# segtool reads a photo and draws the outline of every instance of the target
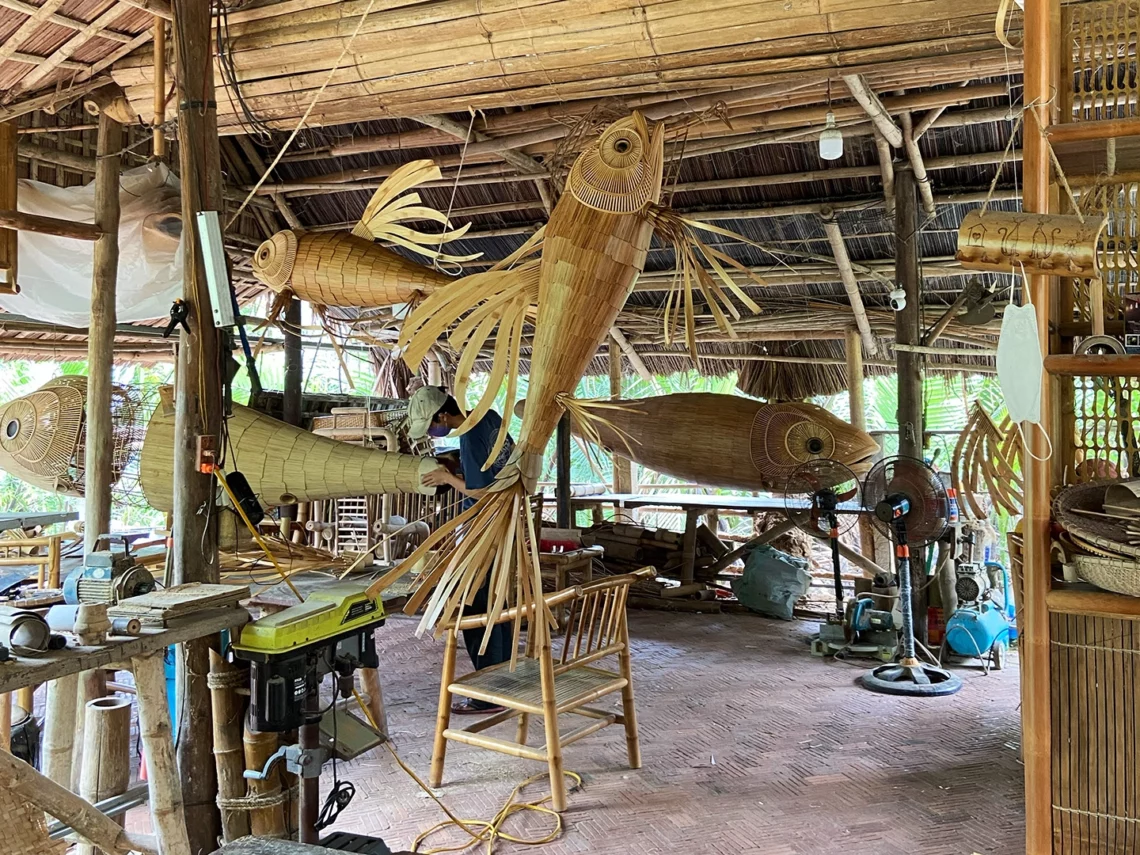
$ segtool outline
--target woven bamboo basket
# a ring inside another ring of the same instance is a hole
[[[1058,494],[1053,506],[1055,519],[1070,533],[1077,544],[1085,543],[1103,553],[1103,557],[1140,558],[1140,545],[1126,542],[1123,526],[1113,520],[1081,512],[1102,513],[1105,491],[1118,481],[1102,479],[1065,488]]]
[[[311,428],[312,432],[318,435],[324,435],[329,432],[355,429],[392,427],[403,421],[407,414],[406,409],[397,409],[378,411],[368,411],[363,408],[343,408],[328,415],[313,416]]]
[[[1080,554],[1073,555],[1072,564],[1079,578],[1105,590],[1131,596],[1140,597],[1140,561]]]
[[[4,828],[3,852],[7,855],[57,855],[65,850],[68,845],[63,841],[52,841],[47,834],[44,811],[28,802],[6,787],[0,787],[0,823]]]

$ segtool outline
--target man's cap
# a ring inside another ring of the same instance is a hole
[[[433,419],[446,402],[449,396],[442,388],[428,385],[417,389],[409,399],[407,428],[409,437],[413,439],[418,439],[427,435]]]

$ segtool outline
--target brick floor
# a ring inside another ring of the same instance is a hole
[[[630,619],[644,768],[626,769],[623,732],[615,726],[565,749],[565,765],[584,776],[585,788],[570,795],[564,836],[539,850],[544,853],[764,853],[768,855],[961,855],[1022,852],[1024,835],[1016,669],[984,676],[978,669],[959,669],[966,685],[956,697],[922,700],[901,699],[871,694],[853,683],[868,666],[811,658],[805,641],[813,626],[744,616],[707,616],[634,611]],[[378,635],[390,726],[400,755],[425,778],[429,764],[442,644],[414,638],[412,621],[394,617]],[[341,777],[356,784],[357,796],[335,827],[382,836],[393,849],[409,847],[416,834],[443,818],[436,807],[382,750],[341,767]],[[452,743],[441,796],[462,817],[492,817],[517,782],[540,769],[537,764]],[[535,830],[544,823],[529,816],[518,827]],[[498,853],[519,852],[524,848],[503,843]]]

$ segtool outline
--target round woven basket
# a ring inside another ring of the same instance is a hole
[[[1054,517],[1078,542],[1082,541],[1103,552],[1105,557],[1140,558],[1140,546],[1123,541],[1124,533],[1118,522],[1108,518],[1093,516],[1080,512],[1087,511],[1101,514],[1107,488],[1119,482],[1115,479],[1104,479],[1068,487],[1061,491],[1053,503]]]
[[[1079,578],[1105,590],[1140,598],[1140,562],[1132,560],[1078,554],[1073,557],[1073,564]]]

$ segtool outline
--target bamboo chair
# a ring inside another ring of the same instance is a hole
[[[77,540],[79,536],[73,532],[68,531],[51,535],[25,536],[18,534],[0,538],[0,568],[9,567],[33,566],[37,568],[37,588],[42,589],[48,588],[58,589],[60,585],[62,543]]]
[[[519,661],[513,672],[508,662],[455,679],[458,631],[487,627],[488,615],[466,617],[445,629],[446,642],[430,778],[433,788],[442,784],[447,741],[454,741],[548,764],[553,808],[560,812],[567,806],[562,754],[563,748],[614,723],[625,726],[629,768],[640,769],[641,762],[631,673],[626,603],[631,584],[657,574],[653,568],[644,568],[635,573],[607,578],[544,596],[549,609],[569,604],[567,631],[559,654],[554,656],[548,632],[528,632],[528,643],[538,643],[537,656]],[[507,709],[462,729],[450,728],[452,695],[494,703]],[[526,745],[531,715],[542,717],[546,741],[540,748]],[[514,718],[518,719],[515,742],[486,735],[483,731]],[[571,714],[589,719],[588,723],[564,735],[559,730],[558,715]],[[621,693],[622,710],[619,714],[589,706],[607,695]],[[495,623],[508,623],[516,619],[515,607],[501,613]],[[600,661],[617,656],[617,670],[599,667]]]

